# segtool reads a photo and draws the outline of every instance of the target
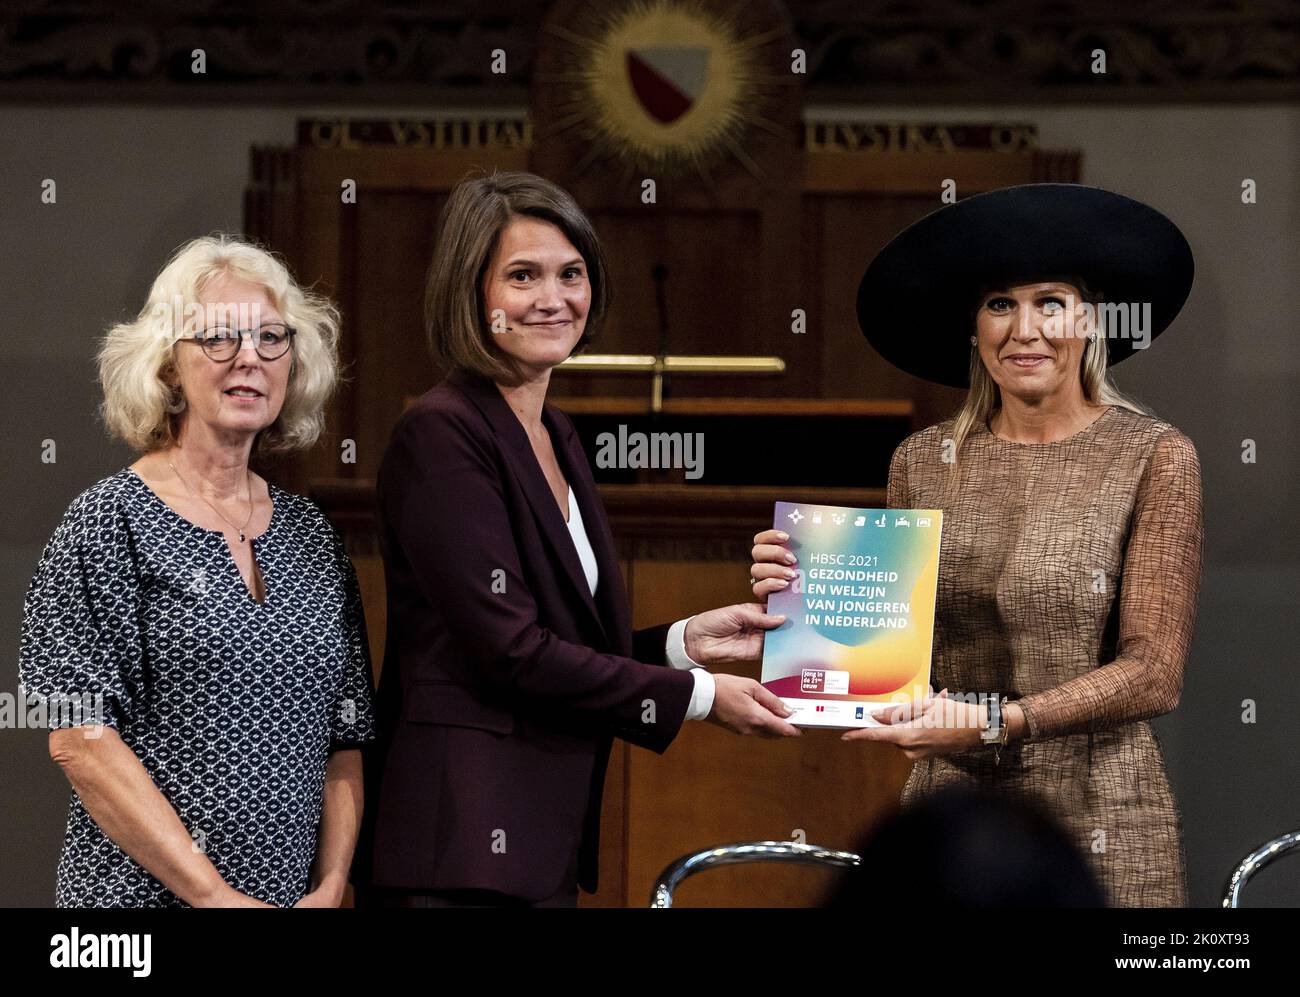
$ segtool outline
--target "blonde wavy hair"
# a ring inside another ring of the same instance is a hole
[[[976,343],[971,345],[968,391],[961,406],[952,418],[955,422],[952,437],[954,458],[974,427],[986,421],[1001,404],[1000,389],[984,365]],[[1086,342],[1080,369],[1080,376],[1085,397],[1090,403],[1122,407],[1141,414],[1153,416],[1153,411],[1120,391],[1109,374],[1104,328],[1097,331],[1098,338]],[[1105,300],[1102,290],[1094,289],[1083,277],[1071,276],[1060,279],[1079,289],[1081,299],[1095,306]],[[971,315],[973,329],[979,307],[991,287],[982,289],[976,299]]]
[[[177,441],[186,403],[176,390],[177,374],[174,351],[180,337],[186,334],[185,309],[194,308],[207,287],[224,275],[263,287],[286,323],[296,330],[289,356],[291,365],[284,402],[275,422],[257,434],[253,455],[291,452],[312,447],[324,428],[325,405],[339,381],[338,342],[340,313],[330,300],[298,285],[283,262],[264,247],[225,233],[216,233],[186,242],[175,251],[155,279],[143,308],[134,319],[113,325],[103,339],[97,358],[103,398],[99,413],[110,433],[142,453],[164,449]]]

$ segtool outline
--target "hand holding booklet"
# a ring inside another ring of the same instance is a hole
[[[882,707],[924,696],[929,686],[942,521],[942,510],[860,509],[776,502],[773,526],[789,535],[788,547],[798,557],[797,578],[786,588],[768,596],[768,613],[787,615],[784,625],[765,634],[761,682],[795,711],[787,720],[798,726],[852,727],[879,726],[869,713]]]

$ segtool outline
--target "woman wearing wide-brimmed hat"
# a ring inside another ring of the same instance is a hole
[[[1168,784],[1163,753],[1148,721],[1177,707],[1194,624],[1202,562],[1203,513],[1198,455],[1189,437],[1115,390],[1107,369],[1144,348],[1172,322],[1190,291],[1194,264],[1187,242],[1171,221],[1147,205],[1108,191],[1075,184],[1032,184],[980,194],[938,210],[899,234],[873,261],[859,286],[858,319],[870,343],[893,364],[922,378],[970,389],[955,417],[910,435],[893,454],[888,481],[888,506],[945,510],[933,661],[934,687],[952,691],[877,713],[884,726],[851,731],[843,737],[896,743],[916,763],[903,791],[903,804],[954,783],[1044,800],[1087,854],[1114,906],[1187,905],[1181,812]],[[790,583],[792,555],[768,530],[755,538],[754,592],[763,598]],[[994,693],[1006,701],[996,709],[972,695]]]

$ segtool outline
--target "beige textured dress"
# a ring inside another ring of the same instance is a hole
[[[1199,460],[1192,442],[1172,425],[1114,405],[1081,431],[1061,441],[1032,445],[1006,441],[977,424],[953,460],[945,461],[944,440],[952,438],[952,420],[912,434],[897,448],[890,466],[889,507],[944,509],[932,678],[935,690],[1001,693],[1023,706],[1030,732],[1004,749],[999,764],[988,747],[924,759],[915,764],[902,794],[904,807],[929,791],[955,784],[1016,796],[1034,795],[1060,820],[1089,859],[1114,906],[1186,906],[1187,900],[1181,812],[1168,784],[1163,752],[1147,720],[1176,708],[1192,635],[1202,567],[1203,514]]]

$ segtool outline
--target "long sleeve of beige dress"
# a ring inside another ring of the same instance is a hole
[[[1177,707],[1193,631],[1202,565],[1203,516],[1199,461],[1192,441],[1168,423],[1113,405],[1085,429],[1063,440],[1042,444],[1013,444],[978,424],[953,456],[951,420],[915,433],[900,445],[891,461],[888,504],[897,508],[944,509],[932,684],[955,693],[997,692],[1021,703],[1029,729],[1024,739],[1012,742],[997,764],[988,748],[926,758],[915,765],[903,791],[903,805],[941,786],[960,784],[1039,799],[1061,822],[1089,858],[1114,906],[1184,906],[1187,902],[1181,812],[1168,784],[1163,753],[1147,720]]]

